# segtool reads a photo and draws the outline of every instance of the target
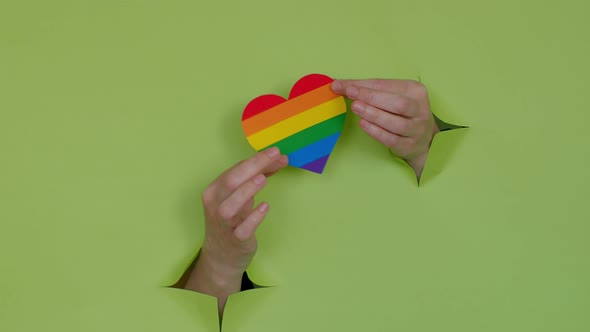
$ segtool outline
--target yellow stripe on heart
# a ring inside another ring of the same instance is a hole
[[[344,98],[336,98],[332,100],[314,107],[306,111],[282,121],[263,130],[249,136],[247,138],[252,147],[258,151],[266,147],[283,139],[331,118],[346,112],[346,106]]]

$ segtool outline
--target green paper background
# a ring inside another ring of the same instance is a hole
[[[432,109],[444,121],[471,127],[439,134],[435,138],[420,188],[410,169],[360,130],[356,116],[350,116],[323,176],[291,168],[275,176],[260,197],[271,203],[271,212],[259,230],[259,251],[248,273],[257,284],[277,286],[244,292],[230,297],[223,324],[224,331],[590,331],[590,233],[588,153],[588,78],[590,74],[590,6],[584,1],[402,1],[372,0],[353,2],[304,0],[287,2],[263,0],[225,2],[176,0],[160,1],[31,1],[1,0],[0,11],[0,331],[217,331],[216,300],[201,294],[163,287],[175,282],[199,249],[204,234],[200,193],[219,172],[253,153],[240,129],[242,108],[254,97],[270,92],[285,96],[299,77],[316,72],[340,78],[420,78],[430,90]]]

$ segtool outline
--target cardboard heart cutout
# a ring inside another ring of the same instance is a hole
[[[274,146],[278,147],[282,153],[289,157],[289,165],[321,174],[340,135],[345,122],[346,114],[346,106],[344,97],[336,94],[330,88],[333,79],[327,76],[319,74],[312,74],[303,77],[295,83],[287,99],[277,95],[270,94],[257,97],[248,104],[242,114],[242,127],[249,143],[256,151],[261,151]]]

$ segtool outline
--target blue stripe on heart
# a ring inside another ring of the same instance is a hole
[[[288,154],[289,164],[296,167],[301,167],[325,156],[330,154],[338,139],[341,133],[336,133],[306,146],[292,153]]]

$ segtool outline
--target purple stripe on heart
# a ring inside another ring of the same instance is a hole
[[[321,174],[322,173],[330,155],[326,155],[302,166],[301,167],[301,168],[317,173]]]

